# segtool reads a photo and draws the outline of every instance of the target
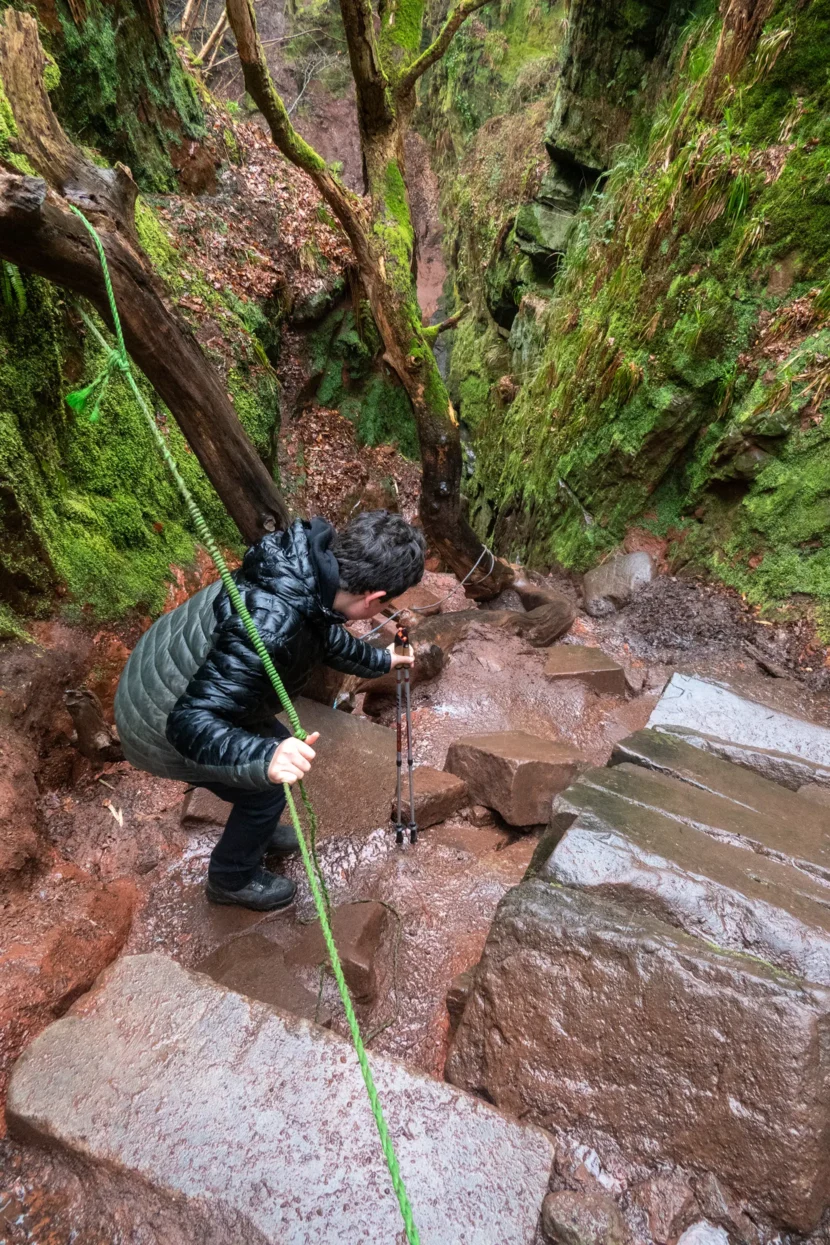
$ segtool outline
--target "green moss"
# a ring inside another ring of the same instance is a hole
[[[13,150],[13,142],[18,136],[17,125],[10,104],[3,88],[2,80],[0,80],[0,157],[22,173],[32,176],[37,176],[36,171],[27,158]]]
[[[76,24],[65,0],[55,0],[60,33],[44,32],[44,40],[59,72],[57,79],[52,72],[49,85],[54,105],[71,137],[103,152],[110,164],[120,160],[129,166],[140,185],[151,190],[177,189],[177,180],[170,156],[171,146],[206,136],[201,105],[195,87],[168,38],[157,38],[145,10],[133,0],[118,0],[111,5],[89,0],[86,19]]]

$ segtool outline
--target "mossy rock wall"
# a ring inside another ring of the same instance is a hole
[[[469,286],[476,283],[475,264],[463,261],[479,247],[478,314],[458,331],[452,370],[461,417],[476,429],[477,470],[470,492],[479,525],[512,555],[584,569],[621,541],[630,525],[644,526],[669,539],[675,564],[705,567],[765,609],[813,613],[826,632],[830,615],[830,371],[827,364],[830,303],[830,90],[825,53],[830,43],[830,0],[779,1],[746,58],[717,80],[721,17],[712,5],[699,5],[659,62],[660,87],[650,84],[648,108],[633,111],[624,145],[590,152],[590,109],[554,91],[549,121],[537,139],[551,154],[578,147],[572,118],[583,116],[581,159],[603,160],[609,169],[582,199],[558,270],[549,282],[519,286],[516,316],[507,332],[495,322],[484,289],[493,257],[480,245],[493,227],[477,214],[483,180],[458,228],[455,273]],[[571,39],[564,47],[562,77],[574,98],[597,75],[579,75],[567,60],[580,54]]]
[[[36,0],[34,8],[39,21],[43,45],[54,61],[53,80],[48,83],[53,104],[67,133],[77,142],[102,152],[108,163],[125,162],[143,190],[173,190],[179,187],[177,168],[193,164],[190,143],[206,138],[202,107],[192,78],[187,74],[168,35],[164,7],[151,0],[75,0],[71,6],[64,0]],[[29,12],[33,5],[14,0],[13,6]],[[0,8],[9,7],[8,0],[0,0]]]

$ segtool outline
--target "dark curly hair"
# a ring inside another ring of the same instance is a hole
[[[420,581],[424,573],[425,541],[422,533],[398,515],[381,510],[360,513],[340,532],[335,535],[330,549],[339,564],[341,589],[357,595],[384,589],[388,599],[398,596]]]

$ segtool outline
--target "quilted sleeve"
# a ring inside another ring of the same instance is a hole
[[[268,677],[250,642],[241,619],[234,613],[226,619],[215,636],[213,648],[169,714],[166,731],[167,739],[180,754],[202,766],[221,768],[230,773],[235,784],[253,790],[266,789],[271,785],[266,773],[278,741],[252,732],[238,724],[268,699],[270,688]],[[266,598],[273,604],[254,609],[248,604],[257,627],[276,666],[283,664],[284,648],[301,622],[298,614],[273,598]]]
[[[344,626],[335,623],[330,625],[326,634],[325,649],[323,660],[324,664],[344,673],[357,675],[364,678],[380,677],[391,669],[391,654],[384,648],[377,648],[351,635]]]

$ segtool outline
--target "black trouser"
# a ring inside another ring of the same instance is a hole
[[[261,863],[268,842],[286,805],[286,800],[282,783],[260,791],[249,791],[221,783],[203,783],[199,784],[233,806],[222,834],[212,853],[209,866],[209,878],[217,885],[228,890],[239,890],[251,881]],[[289,737],[289,732],[276,721],[275,734],[279,740]]]

